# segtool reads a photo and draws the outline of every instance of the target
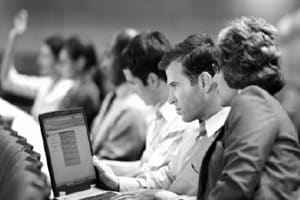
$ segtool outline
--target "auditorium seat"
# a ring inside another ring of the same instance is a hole
[[[49,183],[45,174],[41,172],[42,164],[40,160],[41,155],[33,150],[33,146],[27,142],[26,138],[19,136],[16,132],[12,130],[7,127],[0,126],[0,171],[0,199],[11,200],[42,200],[49,199],[50,192],[50,188]]]

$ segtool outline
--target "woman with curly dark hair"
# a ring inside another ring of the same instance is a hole
[[[297,200],[300,193],[300,148],[296,130],[281,105],[272,95],[276,93],[283,87],[283,83],[279,61],[279,50],[277,45],[275,28],[262,19],[243,17],[234,21],[226,28],[220,32],[217,43],[220,49],[220,58],[221,70],[217,78],[219,91],[223,105],[231,106],[231,110],[224,126],[223,131],[219,134],[203,160],[200,176],[198,199],[203,200],[207,199],[211,200],[264,199]]]

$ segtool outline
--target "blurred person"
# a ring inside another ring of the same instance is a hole
[[[191,124],[185,123],[181,120],[180,116],[176,114],[174,107],[167,102],[169,90],[166,81],[166,74],[158,69],[158,64],[163,56],[171,47],[170,43],[162,33],[157,31],[153,31],[151,32],[144,32],[136,36],[130,43],[122,57],[122,61],[124,65],[123,71],[127,81],[133,88],[138,95],[144,100],[147,105],[151,105],[155,110],[155,117],[150,123],[146,137],[146,146],[142,156],[141,160],[134,162],[119,162],[113,161],[109,163],[99,162],[113,174],[113,176],[119,175],[130,177],[134,177],[143,173],[156,170],[163,166],[167,166],[172,157],[177,154],[179,146],[182,140],[183,134],[188,130],[192,129]],[[110,188],[116,190],[115,185]],[[98,161],[95,157],[95,165]],[[105,177],[103,181],[106,185]]]
[[[221,70],[217,77],[218,86],[222,105],[231,105],[231,110],[222,131],[218,136],[206,154],[200,171],[198,198],[202,200],[212,200],[263,199],[298,200],[300,192],[300,148],[296,130],[285,111],[277,100],[273,96],[284,86],[279,62],[278,47],[275,35],[276,29],[264,20],[256,18],[243,17],[233,21],[219,33],[217,42],[221,52]]]
[[[77,36],[73,36],[65,41],[64,46],[60,53],[59,58],[60,65],[59,69],[62,76],[72,79],[74,83],[72,87],[65,96],[60,104],[59,109],[66,109],[76,107],[83,107],[85,111],[87,119],[88,125],[90,127],[92,122],[98,111],[100,104],[100,93],[103,91],[100,91],[93,78],[93,74],[98,65],[96,50],[92,44],[84,44]]]
[[[38,61],[40,68],[40,72],[42,76],[32,76],[18,73],[13,64],[15,46],[18,39],[27,29],[27,11],[20,11],[15,18],[14,22],[14,26],[10,32],[7,44],[1,64],[1,85],[2,89],[12,92],[17,95],[20,95],[34,99],[34,102],[31,113],[36,120],[41,112],[42,113],[57,110],[62,99],[69,89],[72,87],[73,81],[63,78],[59,72],[57,64],[58,62],[59,54],[63,46],[64,41],[62,37],[58,35],[55,35],[47,37],[41,46]]]
[[[141,99],[137,95],[133,93],[130,87],[126,82],[122,69],[121,55],[124,50],[132,39],[137,35],[137,31],[133,29],[125,29],[114,34],[110,41],[110,44],[105,54],[102,68],[105,69],[105,76],[110,83],[112,91],[108,93],[103,102],[100,110],[93,123],[90,136],[94,154],[100,159],[128,161],[134,161],[140,159],[140,158],[145,146],[145,131],[147,127],[146,124],[145,113],[146,107]]]
[[[298,9],[297,11],[287,15],[280,19],[278,23],[279,35],[281,50],[282,70],[286,81],[286,85],[283,89],[280,99],[284,107],[287,111],[291,119],[294,123],[297,129],[300,142],[300,100],[299,102],[300,94],[300,78],[299,80],[300,72],[300,58],[298,54],[300,51],[300,10]]]
[[[160,69],[166,71],[168,84],[170,89],[168,102],[175,105],[177,113],[181,116],[184,121],[191,122],[195,120],[199,121],[200,126],[195,126],[195,130],[188,130],[183,136],[177,155],[173,157],[168,165],[162,167],[155,171],[146,172],[134,179],[127,179],[125,183],[123,178],[119,177],[120,190],[128,189],[132,190],[135,189],[146,188],[149,190],[141,191],[133,191],[130,198],[139,199],[195,199],[197,194],[198,184],[199,166],[206,151],[220,131],[226,119],[230,109],[221,107],[216,83],[214,77],[217,73],[219,68],[218,59],[215,55],[216,48],[211,38],[206,34],[200,34],[198,35],[190,35],[182,42],[178,44],[165,54],[160,64]],[[126,197],[130,194],[126,192]]]

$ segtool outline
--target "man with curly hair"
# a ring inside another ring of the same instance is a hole
[[[201,168],[199,182],[198,199],[205,200],[228,200],[247,199],[298,200],[300,192],[300,148],[296,130],[282,107],[272,95],[278,92],[283,86],[283,82],[279,63],[278,48],[275,36],[276,31],[274,27],[262,19],[243,17],[234,21],[220,32],[217,41],[220,51],[221,69],[217,79],[222,104],[232,106],[223,130],[217,137],[205,156]]]

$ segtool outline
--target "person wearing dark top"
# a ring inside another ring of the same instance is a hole
[[[276,28],[261,19],[243,17],[234,21],[219,33],[217,43],[220,49],[221,70],[217,78],[218,86],[222,104],[232,107],[223,129],[206,154],[200,172],[198,195],[198,200],[232,200],[243,199],[298,200],[300,192],[300,148],[296,131],[286,112],[273,95],[283,88],[283,82],[279,63],[278,48],[275,37]]]
[[[92,74],[94,71],[93,69],[97,67],[98,63],[95,49],[92,44],[85,44],[77,37],[72,37],[65,41],[64,47],[60,53],[60,63],[61,67],[59,68],[64,77],[68,77],[74,80],[74,84],[62,101],[60,105],[60,109],[66,109],[76,107],[83,107],[85,111],[87,117],[87,121],[89,126],[91,125],[92,121],[96,115],[100,105],[100,91],[93,79]]]

